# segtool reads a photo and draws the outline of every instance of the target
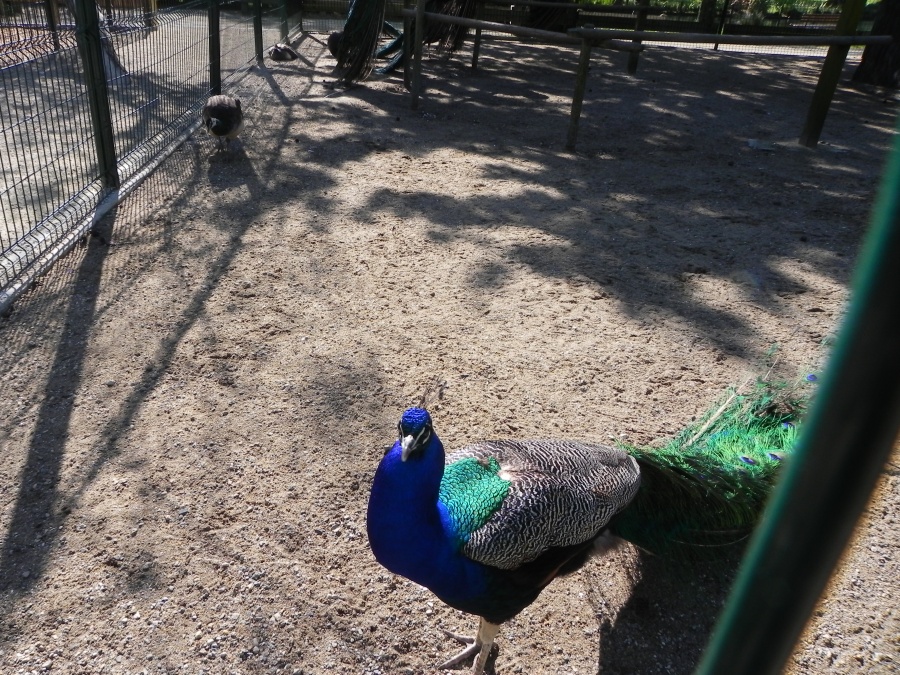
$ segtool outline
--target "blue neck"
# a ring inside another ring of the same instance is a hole
[[[428,588],[446,602],[461,609],[465,598],[483,591],[484,579],[480,566],[460,553],[453,537],[449,534],[450,520],[438,497],[439,489],[444,470],[444,448],[435,433],[423,449],[402,462],[400,442],[395,443],[379,464],[373,483],[367,515],[367,527],[370,544],[377,560],[386,568]]]

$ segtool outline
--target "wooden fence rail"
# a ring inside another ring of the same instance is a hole
[[[405,19],[417,18],[411,84],[411,108],[417,110],[422,92],[421,66],[425,21],[458,25],[476,29],[477,34],[474,52],[477,55],[482,30],[536,39],[551,44],[573,45],[580,44],[581,48],[566,144],[566,149],[574,151],[592,49],[599,48],[631,52],[628,69],[630,73],[636,72],[637,55],[643,48],[645,42],[761,46],[828,46],[830,50],[799,142],[810,147],[815,147],[836,83],[836,78],[828,71],[835,71],[833,63],[839,58],[841,65],[850,46],[883,45],[892,43],[891,36],[859,36],[842,29],[842,24],[857,25],[859,17],[846,11],[858,9],[859,2],[849,4],[835,35],[806,36],[782,35],[743,35],[608,29],[585,27],[570,29],[567,34],[525,27],[440,14],[424,11],[425,0],[418,0],[415,10],[408,7],[401,12]]]
[[[582,48],[577,72],[566,145],[566,149],[574,151],[576,143],[580,116],[582,108],[592,49],[608,40],[630,38],[638,42],[710,44],[723,44],[757,46],[835,46],[847,48],[853,45],[888,44],[893,40],[890,36],[866,36],[844,35],[818,36],[780,36],[730,35],[594,29],[590,28],[576,28],[569,30],[569,35],[582,39]],[[807,133],[805,130],[801,137],[801,143],[812,146],[816,145],[818,138],[818,132],[811,144],[803,142]],[[821,114],[822,122],[827,111],[827,104]],[[812,105],[808,117],[813,115]]]

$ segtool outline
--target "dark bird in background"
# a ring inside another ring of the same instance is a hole
[[[334,33],[329,37],[328,46],[337,61],[336,71],[338,75],[338,81],[349,85],[353,82],[363,80],[370,74],[374,64],[374,56],[384,23],[387,0],[350,0],[347,19],[340,33]]]
[[[216,149],[220,150],[238,136],[244,125],[244,119],[240,101],[236,98],[226,95],[216,95],[209,98],[201,113],[203,123],[209,134],[217,138],[218,144]]]
[[[289,45],[284,43],[277,43],[267,50],[267,54],[271,60],[278,62],[283,62],[296,60],[299,58],[299,54]]]
[[[332,56],[337,59],[343,37],[343,32],[332,32],[327,39],[327,47]]]
[[[112,80],[124,78],[129,74],[115,50],[113,35],[111,29],[113,22],[106,14],[98,2],[97,11],[99,24],[101,55],[105,73],[107,80]],[[72,16],[76,16],[75,0],[65,0],[68,10]],[[5,10],[7,3],[3,3]]]
[[[354,82],[365,80],[373,70],[376,59],[393,55],[388,64],[376,70],[379,74],[392,72],[402,61],[403,34],[384,20],[387,0],[350,0],[347,17],[342,31],[331,36],[338,35],[333,46],[329,37],[329,49],[337,61],[338,81],[348,85]],[[462,25],[430,22],[426,24],[424,41],[428,44],[436,44],[439,50],[453,52],[462,46],[468,29]],[[455,17],[474,18],[478,0],[427,0],[426,11],[444,14]],[[389,42],[385,46],[380,43],[383,33],[390,37]],[[413,21],[413,36],[415,33],[415,26]]]
[[[480,442],[446,454],[426,409],[410,407],[399,419],[399,438],[381,461],[374,478],[367,514],[367,532],[374,556],[386,568],[429,588],[447,605],[481,617],[477,638],[454,637],[469,646],[439,667],[448,668],[474,657],[473,674],[482,674],[500,625],[528,606],[553,579],[579,569],[593,553],[601,553],[622,538],[657,555],[690,556],[690,551],[716,551],[747,538],[760,515],[780,464],[795,444],[800,411],[806,399],[795,389],[760,382],[751,396],[733,393],[726,403],[661,448],[613,447],[592,443],[557,440],[507,440]]]
[[[395,28],[388,22],[383,21],[380,33],[374,36],[375,43],[374,54],[369,55],[367,51],[354,49],[350,40],[345,40],[343,31],[334,33],[329,36],[328,43],[329,50],[338,62],[336,70],[340,75],[340,80],[349,85],[357,79],[362,79],[360,74],[373,66],[375,59],[390,57],[386,64],[373,70],[379,74],[385,74],[393,71],[402,62],[403,56],[404,34]],[[389,39],[385,44],[381,44],[380,39],[385,36]],[[429,35],[426,34],[426,43]],[[352,24],[348,19],[348,25]],[[370,36],[363,39],[374,37]]]

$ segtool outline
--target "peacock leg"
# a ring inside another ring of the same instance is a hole
[[[482,618],[480,622],[476,643],[480,642],[482,646],[480,651],[473,664],[472,675],[482,675],[496,637],[500,629],[500,624],[494,624]]]
[[[438,666],[439,669],[446,669],[462,663],[470,658],[475,657],[472,671],[472,675],[482,675],[485,666],[496,636],[499,632],[500,625],[489,622],[481,617],[477,637],[460,636],[444,630],[445,635],[468,646],[461,652]]]

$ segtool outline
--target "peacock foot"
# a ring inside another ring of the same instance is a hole
[[[478,654],[481,650],[482,645],[478,643],[475,637],[458,635],[446,630],[441,629],[445,636],[467,646],[460,652],[438,666],[439,669],[447,669],[464,662]]]
[[[438,669],[448,669],[460,664],[474,657],[472,675],[482,675],[500,626],[481,618],[477,637],[462,636],[442,629],[445,636],[463,644],[467,645],[461,652],[439,665]]]

